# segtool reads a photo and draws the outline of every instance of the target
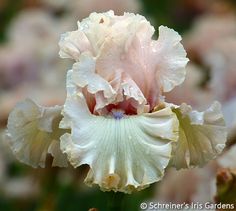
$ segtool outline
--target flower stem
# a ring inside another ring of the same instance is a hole
[[[110,192],[108,196],[108,210],[111,211],[123,211],[124,209],[123,210],[124,202],[124,198],[125,194],[120,192]]]

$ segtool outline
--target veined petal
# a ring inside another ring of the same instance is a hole
[[[157,75],[162,85],[163,89],[164,92],[168,92],[172,90],[175,86],[179,85],[184,81],[186,72],[185,67],[189,60],[186,56],[186,52],[180,42],[182,38],[181,37],[178,33],[174,31],[174,30],[164,26],[160,26],[159,29],[159,36],[158,40],[153,42],[153,51],[158,55],[156,58],[156,62],[158,70]]]
[[[54,158],[52,165],[62,167],[67,166],[66,156],[61,152],[59,145],[59,139],[61,135],[66,131],[59,128],[59,123],[62,118],[61,112],[62,106],[48,107],[41,107],[36,104],[31,100],[28,99],[23,102],[18,103],[9,116],[8,123],[8,129],[10,140],[10,146],[12,150],[15,155],[20,161],[25,163],[34,167],[45,167],[46,157],[47,153],[51,153]]]
[[[164,170],[168,164],[170,159],[172,146],[171,142],[178,140],[178,122],[176,117],[169,107],[153,113],[148,113],[140,115],[127,116],[125,115],[119,119],[116,119],[112,116],[96,116],[91,114],[86,104],[85,97],[81,93],[68,96],[63,111],[65,118],[61,121],[61,126],[71,129],[71,133],[64,134],[61,138],[61,150],[68,155],[68,159],[73,166],[77,167],[83,164],[88,164],[91,168],[85,180],[88,185],[98,184],[102,190],[109,190],[120,191],[129,193],[135,190],[140,190],[152,183],[160,180],[164,174]]]
[[[173,112],[175,112],[180,123],[179,128],[179,139],[173,147],[173,158],[170,164],[178,169],[182,168],[186,168],[196,166],[202,166],[208,161],[215,158],[219,154],[220,154],[225,146],[227,135],[225,124],[221,110],[220,104],[218,102],[214,102],[206,111],[202,112],[192,111],[191,107],[183,103],[180,107],[173,108]]]

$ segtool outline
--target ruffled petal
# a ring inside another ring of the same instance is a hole
[[[100,82],[94,87],[94,80],[86,81],[91,90],[90,82],[95,89],[102,84],[105,85],[105,80],[116,92],[116,97],[108,102],[108,98],[100,93],[96,92],[97,97],[96,101],[100,104],[95,110],[97,110],[111,103],[116,104],[122,101],[126,101],[131,98],[130,102],[132,102],[130,106],[136,109],[136,113],[140,113],[144,112],[148,105],[151,111],[159,102],[163,91],[167,92],[171,90],[176,86],[182,83],[185,77],[185,66],[188,61],[185,50],[181,44],[181,36],[173,30],[163,26],[159,27],[159,40],[151,40],[155,30],[147,20],[142,16],[130,13],[126,13],[122,16],[115,16],[113,10],[105,13],[92,13],[89,17],[78,23],[78,31],[71,32],[62,38],[61,47],[62,56],[67,57],[71,57],[80,62],[81,56],[88,50],[93,61],[94,65],[93,72],[97,75],[92,74],[94,78]],[[90,74],[90,70],[83,69],[83,75]],[[119,80],[115,80],[118,74],[120,76]],[[116,81],[114,86],[110,83]],[[90,51],[89,49],[87,45],[90,45]],[[102,93],[106,90],[103,88]]]
[[[80,54],[87,51],[90,52],[92,51],[89,41],[84,33],[80,31],[71,31],[73,32],[68,32],[62,35],[60,40],[59,43],[60,49],[59,54],[61,58],[70,58],[75,60],[76,61],[80,60],[79,59]]]
[[[220,105],[218,102],[214,102],[210,108],[203,112],[192,111],[191,107],[183,103],[180,107],[173,108],[173,112],[175,112],[180,123],[179,128],[179,139],[173,147],[173,157],[171,163],[171,165],[177,168],[177,169],[198,166],[203,166],[207,162],[212,159],[214,159],[217,155],[221,153],[224,148],[227,137],[227,132]]]
[[[99,98],[100,100],[96,100],[97,102],[95,110],[101,109],[102,108],[110,103],[114,102],[116,97],[116,93],[115,91],[109,83],[109,82],[105,80],[95,72],[95,60],[91,57],[84,54],[80,56],[80,62],[74,64],[73,67],[73,71],[71,77],[73,81],[78,87],[82,88],[86,86],[87,91],[92,94],[102,93],[103,97],[101,101],[101,97]]]
[[[82,22],[78,22],[78,30],[70,32],[64,33],[61,37],[59,44],[60,50],[59,54],[61,58],[70,58],[78,61],[81,54],[86,52],[90,52],[94,57],[99,53],[100,49],[104,42],[106,37],[111,33],[109,26],[110,22],[110,19],[114,17],[114,11],[110,11],[105,13],[91,13],[89,17],[82,20]]]
[[[61,138],[61,150],[68,155],[68,159],[73,166],[77,167],[83,164],[88,164],[91,168],[85,180],[88,185],[98,184],[102,190],[109,190],[120,191],[129,193],[135,190],[140,190],[152,183],[158,181],[163,177],[164,171],[169,162],[171,153],[171,142],[178,140],[178,122],[176,117],[169,107],[153,113],[148,113],[141,115],[124,116],[118,119],[114,118],[112,115],[108,116],[96,116],[91,114],[86,104],[85,97],[81,93],[68,96],[64,108],[63,113],[65,117],[61,123],[61,127],[67,128],[71,129],[71,133],[64,134]]]
[[[107,80],[115,76],[114,72],[119,72],[123,75],[122,80],[124,83],[127,78],[131,79],[135,85],[133,87],[136,93],[134,94],[140,96],[138,100],[136,98],[137,105],[138,103],[141,111],[144,103],[148,101],[151,106],[158,101],[158,98],[161,92],[155,77],[156,70],[155,68],[156,62],[156,58],[155,58],[151,48],[151,38],[154,32],[153,28],[150,24],[144,17],[140,16],[135,16],[130,15],[130,17],[126,17],[127,20],[120,23],[118,22],[112,27],[117,30],[113,39],[106,39],[106,40],[96,61],[96,69],[99,75],[100,75]],[[142,103],[139,103],[141,99]],[[123,22],[123,26],[120,26],[122,24]],[[118,25],[120,28],[118,30]]]
[[[62,167],[67,166],[66,156],[61,152],[59,145],[59,137],[67,131],[59,128],[59,123],[62,119],[61,112],[62,106],[48,107],[43,107],[39,106],[32,101],[28,99],[23,102],[18,103],[9,116],[8,123],[8,129],[10,140],[9,140],[11,149],[15,155],[20,161],[25,163],[34,167],[45,167],[46,157],[47,153],[51,153],[54,158],[52,165]]]
[[[160,26],[159,29],[159,36],[158,40],[153,42],[153,51],[155,51],[157,56],[156,57],[156,62],[158,71],[157,73],[157,77],[158,77],[163,88],[163,92],[168,92],[172,90],[175,86],[179,85],[184,81],[186,72],[185,67],[189,60],[186,57],[186,52],[180,42],[182,38],[181,37],[178,33],[174,31],[174,30],[164,26]]]

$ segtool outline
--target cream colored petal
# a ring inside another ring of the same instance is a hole
[[[182,39],[180,35],[172,29],[169,28],[164,26],[160,26],[159,29],[159,36],[158,40],[153,42],[153,51],[157,53],[156,60],[157,67],[158,69],[157,76],[160,81],[162,85],[163,89],[164,92],[168,92],[172,90],[175,86],[179,85],[184,81],[186,72],[185,67],[188,61],[190,61],[186,57],[186,53],[181,43],[180,44],[181,39]]]
[[[69,95],[66,101],[63,112],[65,117],[61,123],[61,127],[65,127],[71,129],[71,133],[64,134],[61,138],[61,150],[68,155],[68,159],[73,166],[77,167],[83,164],[88,164],[91,168],[85,180],[88,185],[98,184],[102,190],[112,190],[130,193],[134,190],[140,190],[146,187],[150,184],[160,180],[163,176],[165,167],[168,165],[171,153],[171,142],[178,140],[178,122],[176,117],[169,107],[153,113],[149,113],[141,115],[125,116],[119,120],[111,116],[98,116],[92,115],[89,111],[84,98],[82,94]]]
[[[28,99],[23,102],[18,103],[9,116],[8,123],[8,129],[10,140],[10,146],[14,154],[20,161],[25,163],[34,167],[45,167],[46,157],[47,153],[51,153],[54,158],[52,165],[61,166],[67,166],[66,156],[60,151],[59,142],[59,137],[66,131],[58,128],[60,122],[62,118],[61,113],[61,106],[49,107],[43,107],[39,106],[32,101]]]
[[[207,162],[215,157],[220,154],[225,146],[225,143],[227,138],[227,134],[223,116],[221,112],[221,107],[219,103],[215,101],[206,111],[202,112],[192,111],[191,107],[185,104],[172,109],[176,114],[180,124],[179,131],[179,139],[173,147],[173,158],[170,164],[178,169],[191,167],[198,166],[203,166]]]

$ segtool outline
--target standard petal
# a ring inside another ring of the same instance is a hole
[[[89,41],[84,33],[80,31],[71,31],[73,32],[68,32],[62,35],[60,40],[59,43],[60,49],[59,54],[61,58],[70,58],[75,60],[78,61],[81,54],[82,53],[88,51],[88,52],[92,52],[92,50]]]
[[[111,11],[104,13],[91,13],[89,17],[82,20],[82,22],[78,22],[78,30],[70,32],[64,33],[61,37],[59,44],[60,50],[59,54],[61,58],[70,58],[78,61],[81,54],[86,52],[90,52],[95,57],[99,52],[101,47],[104,42],[106,37],[110,34],[110,30],[108,26],[110,23],[110,19],[114,17],[114,13]]]
[[[189,60],[186,57],[186,52],[180,42],[182,38],[179,34],[172,29],[164,26],[159,26],[159,36],[158,40],[153,42],[153,51],[156,52],[157,75],[158,79],[159,79],[162,86],[164,92],[168,92],[172,90],[175,86],[179,85],[184,81],[186,72],[185,67]]]
[[[34,167],[45,167],[46,157],[47,153],[51,153],[54,158],[52,165],[61,166],[59,167],[67,166],[66,156],[60,151],[59,144],[58,145],[60,136],[66,132],[65,130],[59,128],[59,123],[62,119],[61,110],[61,106],[49,107],[43,107],[39,106],[32,101],[28,99],[23,102],[18,103],[9,116],[8,123],[8,129],[10,140],[10,146],[12,150],[15,155],[20,161],[25,163]]]
[[[109,83],[109,82],[103,79],[100,75],[96,74],[95,69],[95,60],[91,57],[87,55],[81,55],[80,58],[80,62],[73,65],[73,71],[71,76],[74,83],[76,85],[82,88],[86,86],[87,91],[92,94],[102,93],[103,98],[102,102],[101,100],[97,100],[97,102],[95,110],[101,109],[102,108],[110,103],[114,102],[116,97],[116,93],[115,91]]]
[[[80,62],[82,58],[81,55],[89,52],[94,64],[93,71],[93,79],[85,83],[89,88],[95,92],[99,86],[103,86],[102,92],[105,94],[104,84],[110,84],[119,96],[114,98],[108,102],[108,98],[102,94],[96,92],[97,97],[96,102],[99,102],[95,110],[98,110],[109,104],[117,104],[122,101],[126,101],[131,98],[129,106],[134,113],[143,113],[149,105],[149,112],[160,102],[163,91],[167,92],[183,82],[185,77],[185,66],[189,60],[186,57],[186,53],[181,43],[181,36],[173,30],[163,26],[159,27],[159,40],[153,40],[152,36],[155,30],[147,20],[142,16],[130,13],[126,13],[122,16],[115,16],[113,10],[105,13],[92,13],[89,17],[78,23],[78,30],[70,33],[63,37],[61,43],[61,55],[65,57],[71,57]],[[86,68],[78,78],[86,77],[91,79],[91,71]],[[87,44],[90,46],[90,50],[83,50],[88,49]],[[115,81],[114,86],[110,83]],[[119,75],[118,80],[115,78]],[[75,66],[83,66],[79,64]],[[127,84],[127,77],[129,82]]]
[[[207,162],[212,159],[214,159],[217,155],[221,153],[224,148],[227,137],[227,133],[224,120],[220,109],[220,105],[218,102],[214,102],[210,108],[203,112],[192,111],[191,107],[183,103],[180,107],[173,108],[173,112],[175,112],[180,123],[179,128],[179,139],[173,147],[173,158],[170,164],[178,169],[191,167],[198,166],[203,166]]]
[[[98,184],[102,190],[110,190],[126,192],[130,193],[134,190],[139,190],[144,188],[150,184],[160,180],[164,174],[164,170],[169,162],[172,147],[171,142],[178,140],[178,122],[176,117],[169,107],[153,113],[129,116],[124,115],[123,118],[115,119],[112,115],[104,117],[92,115],[87,107],[85,99],[81,93],[76,95],[69,96],[66,101],[63,112],[65,117],[61,122],[61,126],[71,129],[71,134],[67,133],[61,137],[61,150],[68,155],[68,159],[73,166],[77,167],[83,164],[88,164],[91,168],[85,180],[88,185]]]

